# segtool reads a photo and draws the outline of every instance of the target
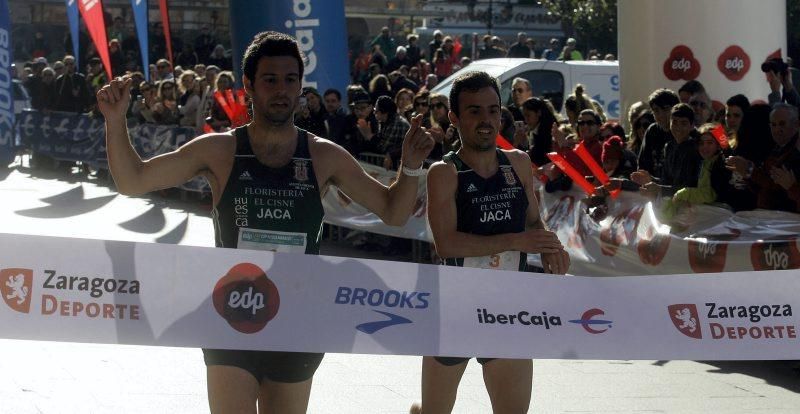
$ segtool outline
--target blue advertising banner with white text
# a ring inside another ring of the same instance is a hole
[[[149,66],[148,29],[148,0],[131,0],[131,1],[136,27],[137,36],[139,40],[140,50],[142,61],[142,67],[146,80],[150,81]]]
[[[79,52],[79,13],[78,6],[76,2],[78,0],[66,0],[66,7],[69,24],[72,45],[73,55],[75,58],[75,67],[80,69]]]
[[[0,167],[4,167],[11,163],[15,157],[14,122],[14,102],[10,66],[12,62],[12,55],[10,33],[10,21],[9,6],[7,0],[0,0]]]
[[[256,0],[230,0],[231,30],[235,68],[240,71],[243,52],[258,32],[270,30],[289,34],[297,39],[301,49],[306,56],[303,86],[315,87],[321,92],[329,88],[335,88],[344,93],[349,81],[349,65],[347,56],[346,25],[343,0],[304,0],[282,1]],[[239,71],[236,78],[240,83],[241,75]]]

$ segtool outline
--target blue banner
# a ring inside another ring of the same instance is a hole
[[[0,0],[0,167],[5,167],[13,161],[16,153],[14,127],[15,120],[14,113],[14,103],[12,79],[10,68],[12,61],[13,63],[10,33],[11,26],[8,0]]]
[[[17,129],[24,145],[35,154],[44,155],[57,160],[68,161],[78,161],[99,169],[108,169],[105,141],[104,119],[87,115],[54,111],[43,113],[33,110],[25,110],[20,116]],[[128,128],[132,145],[143,159],[148,159],[174,150],[198,136],[196,129],[172,125],[141,124]],[[187,191],[210,192],[210,188],[204,178],[196,178],[179,187]]]
[[[241,79],[241,62],[244,51],[255,35],[260,32],[270,30],[289,34],[297,39],[301,49],[307,56],[303,85],[317,88],[321,93],[328,88],[337,88],[343,95],[349,82],[349,69],[346,25],[343,0],[303,0],[283,1],[261,0],[230,0],[231,32],[234,57],[234,66],[237,70],[237,80]]]
[[[148,27],[148,0],[131,0],[136,27],[137,35],[139,41],[143,72],[147,81],[150,81],[149,72]]]
[[[73,51],[73,55],[75,58],[75,67],[77,72],[80,67],[79,54],[79,12],[77,2],[77,0],[66,0],[67,17],[68,16],[70,32]]]

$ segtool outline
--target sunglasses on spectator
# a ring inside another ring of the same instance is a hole
[[[422,101],[417,101],[419,102],[414,102],[414,106],[425,107],[426,107],[430,106],[428,102]]]
[[[593,126],[598,124],[594,121],[590,120],[585,120],[583,121],[578,121],[577,124],[579,126]]]
[[[439,102],[439,103],[432,104],[432,107],[435,108],[447,108],[447,105],[443,103]]]

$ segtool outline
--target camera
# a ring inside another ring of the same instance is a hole
[[[761,69],[763,73],[773,72],[785,76],[788,72],[788,65],[780,58],[771,58],[761,64]]]

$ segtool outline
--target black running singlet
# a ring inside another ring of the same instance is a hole
[[[314,254],[318,255],[324,212],[309,150],[308,133],[302,129],[298,131],[297,146],[290,162],[283,167],[271,168],[258,161],[251,148],[248,132],[246,126],[235,129],[236,147],[234,163],[220,200],[212,212],[217,247]]]
[[[523,185],[503,150],[497,149],[498,171],[492,176],[486,179],[480,176],[461,160],[455,152],[451,152],[443,158],[445,162],[453,164],[457,170],[458,184],[456,196],[457,218],[457,231],[478,235],[491,235],[523,232],[526,228],[528,201]],[[484,257],[452,258],[446,259],[445,263],[449,265],[480,268],[524,271],[526,267],[526,254],[518,251],[508,251]]]

